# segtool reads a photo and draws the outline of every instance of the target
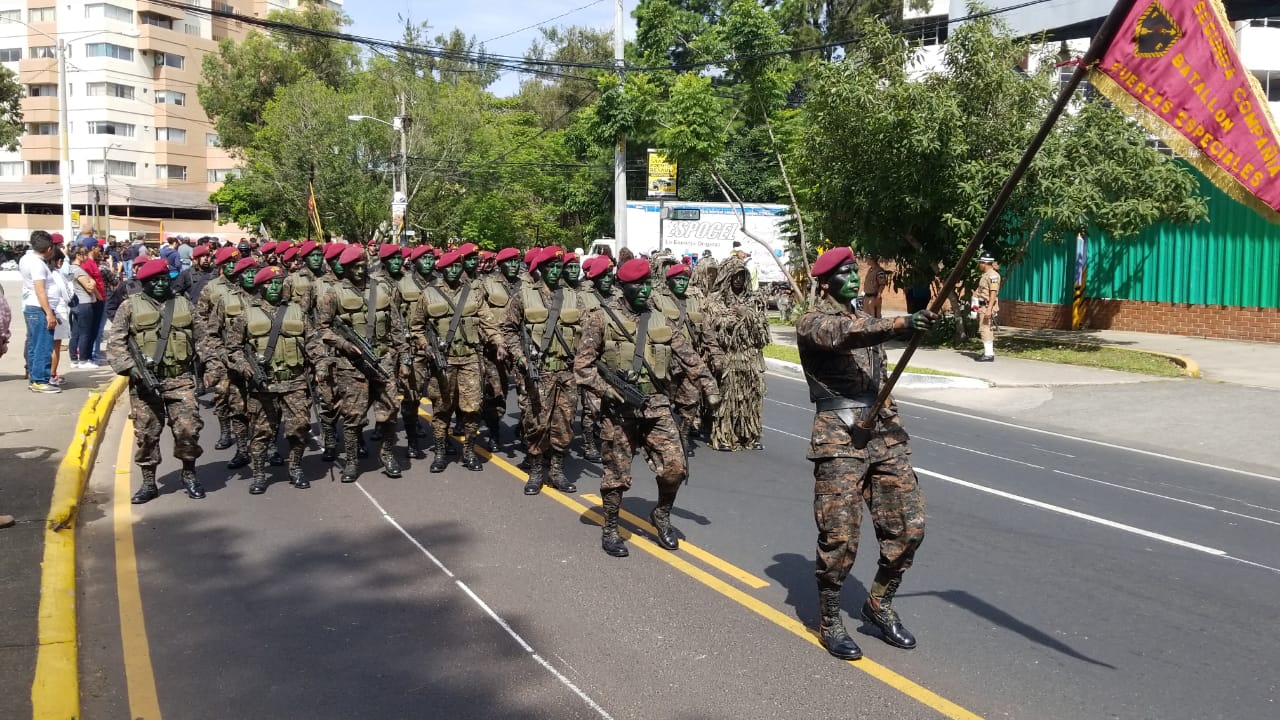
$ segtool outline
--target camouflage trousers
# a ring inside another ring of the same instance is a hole
[[[656,480],[660,493],[669,493],[673,496],[689,474],[681,438],[667,402],[662,402],[655,407],[651,396],[650,403],[639,416],[620,413],[620,408],[610,405],[604,407],[601,418],[602,491],[617,489],[627,490],[632,486],[631,467],[636,452],[644,449],[656,469]]]
[[[547,453],[564,453],[569,449],[574,436],[572,423],[577,409],[578,393],[575,375],[571,370],[542,373],[535,393],[531,393],[527,401],[528,409],[522,417],[522,429],[526,446],[530,455],[537,456]]]
[[[304,382],[293,381],[287,390],[280,392],[250,392],[247,397],[248,420],[250,436],[250,454],[254,457],[263,457],[271,450],[280,431],[284,434],[291,449],[306,444],[311,421],[311,400]]]
[[[673,377],[672,386],[671,401],[678,424],[681,430],[686,433],[697,429],[701,421],[701,391],[697,383],[683,374]]]
[[[331,358],[321,358],[315,362],[314,373],[314,379],[315,399],[318,405],[318,416],[322,424],[331,426],[335,424],[339,418],[338,405],[338,393],[334,377],[334,364]]]
[[[136,450],[133,458],[140,467],[154,467],[161,463],[160,437],[167,421],[174,440],[174,458],[184,461],[193,461],[199,458],[203,451],[199,444],[199,436],[203,426],[199,406],[196,399],[194,377],[188,375],[163,381],[162,398],[139,393],[138,389],[131,383],[130,392],[131,412],[135,430]]]
[[[346,429],[363,428],[367,418],[371,413],[375,423],[382,423],[395,418],[399,408],[396,400],[394,384],[371,381],[365,374],[339,368],[334,368],[333,379],[336,389],[337,412]]]
[[[868,505],[880,549],[879,567],[901,573],[911,566],[916,551],[923,539],[925,527],[925,504],[916,476],[909,461],[907,444],[893,446],[886,458],[876,461],[843,457],[821,459],[814,463],[815,488],[814,511],[818,533],[815,574],[821,589],[839,589],[850,572],[856,556],[860,534],[862,505]]]
[[[204,372],[203,383],[205,388],[213,393],[213,406],[215,415],[220,418],[225,419],[230,417],[230,408],[229,403],[230,399],[226,385],[230,380],[224,363],[219,358],[202,362]]]
[[[433,406],[433,427],[437,436],[447,433],[447,425],[456,410],[465,426],[477,423],[482,401],[482,371],[478,355],[473,358],[468,358],[464,364],[449,364],[437,378],[433,388],[429,386],[428,391],[434,390],[435,394],[429,396]]]
[[[507,363],[498,360],[494,351],[485,351],[483,361],[483,401],[481,411],[485,419],[498,420],[505,412],[507,401],[507,391],[509,380],[509,369]]]
[[[584,436],[599,434],[601,410],[601,398],[585,390],[580,390],[581,424],[581,429]]]

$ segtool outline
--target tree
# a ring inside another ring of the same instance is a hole
[[[23,114],[21,110],[21,99],[23,95],[23,86],[18,83],[16,74],[7,68],[0,67],[0,146],[11,152],[18,150],[20,138],[24,131],[23,120]]]

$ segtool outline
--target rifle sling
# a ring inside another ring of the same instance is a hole
[[[648,334],[648,325],[651,318],[650,310],[640,314],[637,325],[631,371],[633,375],[638,376],[642,367],[648,372],[652,380],[654,375],[645,362],[645,346]]]
[[[602,303],[600,307],[604,310],[618,330],[621,335],[629,341],[631,341],[632,337],[614,311],[607,303]],[[643,351],[643,344],[636,342],[637,353],[643,367],[649,374],[650,379],[655,382],[657,381],[655,373],[644,358]],[[647,312],[643,317],[646,323],[645,337],[643,339],[647,339]],[[635,359],[633,356],[633,364]]]
[[[282,328],[283,320],[288,307],[287,303],[282,303],[277,309],[275,314],[272,319],[270,330],[266,347],[263,355],[262,364],[267,367],[269,367],[275,351]]]
[[[172,328],[173,317],[175,310],[176,298],[171,298],[166,301],[162,311],[162,319],[155,349],[155,357],[151,359],[157,367],[161,366],[167,347],[168,338]]]
[[[549,348],[552,339],[557,332],[563,301],[563,288],[556,288],[553,292],[551,307],[549,309],[549,315],[545,323],[543,333],[539,345],[539,357],[545,357]]]
[[[442,289],[441,294],[449,305],[453,313],[444,343],[443,351],[447,353],[451,347],[457,331],[462,319],[462,313],[465,308],[470,289],[470,282],[462,285],[458,300],[456,307],[449,299],[447,294]]]
[[[369,285],[367,289],[366,300],[367,310],[367,323],[365,335],[366,343],[373,348],[376,334],[376,324],[377,304],[378,294],[377,290],[379,282],[373,279],[368,279]]]

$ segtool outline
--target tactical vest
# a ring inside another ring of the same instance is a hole
[[[689,340],[697,347],[701,348],[702,332],[702,322],[704,317],[703,298],[699,295],[687,294],[683,301],[685,305],[685,319],[682,325],[680,319],[680,299],[672,295],[664,297],[661,308],[664,315],[679,332],[684,332]]]
[[[423,296],[424,285],[420,285],[420,280],[413,273],[407,273],[398,281],[397,285],[402,302],[402,317],[408,318],[413,316],[415,307],[419,304]]]
[[[601,304],[600,296],[593,290],[588,288],[580,291],[578,294],[579,303],[583,310],[584,314],[591,310],[598,309]]]
[[[530,344],[533,347],[541,348],[551,310],[544,302],[539,287],[532,285],[521,288],[521,297],[524,308],[524,318]],[[570,349],[576,351],[581,329],[581,322],[585,313],[580,301],[580,295],[571,289],[563,288],[561,309],[557,326]],[[569,352],[553,335],[547,346],[543,364],[544,369],[552,372],[569,369]]]
[[[309,308],[313,303],[314,293],[317,287],[315,276],[311,273],[309,269],[304,267],[298,271],[289,275],[286,281],[285,301],[299,303],[305,308]]]
[[[269,364],[263,368],[273,382],[296,379],[305,371],[306,361],[304,346],[304,312],[298,303],[289,303],[286,307],[275,349]],[[260,359],[264,356],[269,343],[272,321],[277,308],[252,305],[246,311],[246,325],[250,343]]]
[[[166,378],[172,378],[189,371],[194,354],[193,323],[192,307],[186,298],[179,296],[174,298],[174,311],[163,358],[156,359],[157,373]],[[164,306],[142,293],[134,293],[129,296],[131,307],[131,320],[130,331],[144,356],[154,358],[158,342]]]
[[[446,357],[463,357],[473,355],[481,345],[479,323],[480,299],[476,292],[469,292],[466,303],[462,309],[462,315],[451,346],[445,349]],[[443,343],[448,336],[448,331],[453,315],[451,304],[456,305],[457,296],[450,298],[445,294],[449,292],[449,287],[443,284],[439,286],[430,286],[425,293],[426,315],[433,324],[437,335]],[[460,284],[458,296],[462,293]]]
[[[504,309],[510,301],[510,293],[507,285],[501,278],[488,277],[483,280],[483,288],[486,297],[486,301],[490,307],[496,310]]]
[[[358,336],[368,339],[368,310],[366,302],[368,287],[362,293],[346,282],[338,282],[334,287],[339,299],[339,317],[346,321]],[[392,288],[376,279],[371,278],[367,281],[371,287],[376,282],[378,286],[375,314],[374,340],[370,344],[378,355],[384,354],[389,348],[389,333],[391,324]]]
[[[655,390],[654,381],[663,382],[670,379],[673,329],[661,311],[652,311],[650,316],[644,353],[645,362],[653,371],[653,377],[649,377],[647,369],[641,367],[639,384],[643,392],[650,393]],[[608,314],[604,313],[605,325],[603,359],[610,368],[619,372],[629,373],[632,369],[635,346],[633,340],[636,336],[638,318],[627,311],[615,312],[625,328],[626,336],[621,332]]]

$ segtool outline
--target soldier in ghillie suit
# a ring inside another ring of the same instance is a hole
[[[400,408],[395,400],[396,382],[409,358],[405,350],[404,322],[400,315],[395,288],[389,282],[369,276],[364,248],[351,244],[338,258],[342,273],[341,281],[330,286],[317,300],[316,331],[320,340],[334,351],[332,378],[338,394],[338,410],[343,423],[346,460],[341,476],[341,482],[354,482],[359,476],[358,458],[362,429],[369,413],[381,432],[380,458],[383,475],[398,479],[402,474],[394,455],[396,415]],[[354,335],[353,340],[343,336],[348,330]]]
[[[714,291],[718,274],[718,264],[709,250],[706,250],[695,266],[692,272],[690,284],[701,291],[705,296],[709,296]]]
[[[706,299],[700,290],[690,286],[690,268],[683,264],[672,264],[666,271],[666,283],[668,294],[660,296],[655,293],[656,305],[666,316],[668,320],[686,339],[701,356],[703,349],[702,329],[705,318]],[[671,397],[676,417],[685,443],[686,454],[693,457],[697,430],[701,415],[701,396],[696,383],[678,372],[674,379]]]
[[[618,273],[621,296],[611,298],[585,316],[574,367],[580,386],[603,400],[602,415],[603,474],[601,488],[603,514],[602,549],[613,557],[627,557],[628,551],[618,532],[618,516],[623,494],[632,485],[631,466],[637,450],[646,450],[655,468],[659,499],[650,516],[658,544],[668,550],[678,549],[679,535],[669,518],[681,483],[687,479],[688,469],[680,434],[673,418],[668,394],[673,372],[678,367],[697,382],[711,408],[720,405],[719,389],[699,356],[659,312],[650,312],[650,266],[644,259],[633,259],[622,265]]]
[[[891,605],[901,580],[923,538],[925,521],[924,500],[909,458],[908,438],[891,399],[875,418],[867,417],[886,378],[886,358],[882,344],[890,338],[930,329],[938,315],[927,310],[891,319],[877,319],[857,309],[859,282],[857,262],[849,248],[837,248],[824,253],[810,270],[819,283],[820,297],[814,308],[803,315],[796,324],[800,359],[816,410],[808,458],[814,463],[815,490],[814,511],[818,531],[816,573],[821,609],[820,642],[833,656],[849,660],[861,658],[862,652],[844,628],[840,608],[840,590],[854,563],[860,532],[861,504],[868,504],[880,547],[879,568],[862,609],[862,616],[879,629],[885,642],[907,650],[916,646],[916,638],[906,629]]]
[[[725,451],[761,448],[763,400],[765,394],[763,348],[770,343],[771,336],[764,301],[760,294],[749,290],[749,271],[742,260],[734,255],[720,265],[716,291],[708,300],[703,321],[704,353],[722,391],[724,402],[713,415],[709,443],[713,449]]]
[[[159,437],[167,421],[174,439],[174,456],[182,462],[181,478],[190,499],[203,499],[206,493],[195,475],[195,463],[202,453],[198,438],[203,426],[195,393],[194,365],[195,347],[192,306],[185,297],[171,295],[167,261],[154,258],[135,273],[142,290],[131,293],[118,309],[107,338],[108,357],[113,370],[118,374],[130,377],[130,398],[137,445],[134,457],[142,472],[142,485],[132,498],[132,504],[143,504],[159,496],[155,471],[161,460]]]
[[[253,279],[257,292],[256,302],[249,305],[243,313],[232,319],[226,335],[229,366],[250,382],[247,403],[249,421],[252,480],[249,491],[253,495],[264,494],[270,482],[267,473],[268,453],[281,429],[289,446],[287,474],[291,485],[301,490],[311,487],[303,475],[301,462],[311,422],[311,398],[307,387],[311,371],[307,353],[309,343],[313,342],[313,326],[301,303],[286,300],[284,271],[274,266],[258,270]]]
[[[541,278],[541,284],[526,286],[508,303],[500,328],[507,342],[507,351],[513,363],[526,376],[528,397],[522,427],[529,460],[528,479],[523,491],[527,495],[537,495],[545,484],[568,494],[578,489],[564,474],[564,459],[573,439],[572,424],[578,401],[578,391],[572,365],[585,311],[578,292],[561,284],[564,254],[560,247],[545,248],[535,262]]]

